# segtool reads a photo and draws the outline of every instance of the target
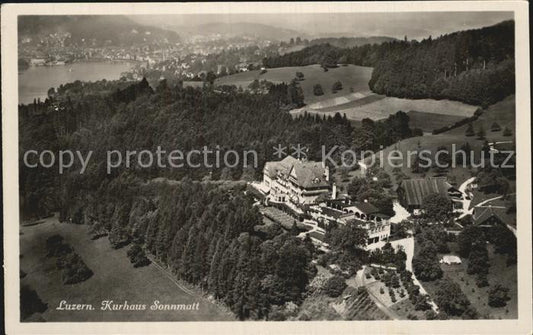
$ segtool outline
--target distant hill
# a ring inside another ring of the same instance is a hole
[[[176,32],[149,26],[145,26],[135,22],[124,16],[114,15],[101,15],[95,16],[91,15],[59,16],[35,16],[20,16],[18,20],[18,27],[19,39],[29,37],[33,39],[55,33],[70,33],[71,37],[64,42],[67,43],[94,43],[95,46],[108,45],[127,45],[143,43],[169,42],[172,43],[177,42],[181,39]]]
[[[327,43],[333,46],[340,48],[349,48],[361,46],[369,44],[380,44],[386,42],[396,41],[398,39],[384,36],[372,36],[370,37],[327,37],[314,39],[310,41],[311,46],[312,45],[326,44]]]
[[[305,34],[290,29],[280,28],[264,24],[239,22],[237,23],[224,23],[217,22],[193,26],[174,26],[172,29],[181,34],[196,35],[210,35],[219,34],[226,37],[250,36],[264,39],[280,41],[285,40],[299,36],[303,38]]]
[[[394,40],[379,44],[341,48],[329,43],[313,45],[298,51],[265,58],[262,63],[269,68],[303,66],[314,64],[320,64],[326,68],[340,64],[350,64],[375,67],[368,85],[376,93],[394,97],[422,99],[426,98],[455,100],[485,107],[503,99],[514,92],[514,21],[506,21],[489,27],[456,32],[433,39],[431,36],[419,42]]]

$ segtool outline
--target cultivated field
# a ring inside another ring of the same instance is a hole
[[[22,256],[20,260],[21,269],[28,274],[21,280],[21,284],[27,284],[36,290],[41,299],[49,306],[42,316],[46,321],[173,321],[232,320],[231,316],[198,294],[191,294],[184,291],[164,272],[153,264],[139,268],[134,268],[126,254],[128,247],[117,250],[111,248],[109,241],[105,237],[94,241],[90,239],[87,226],[59,223],[56,218],[49,218],[39,225],[21,227],[20,246]],[[57,233],[61,234],[94,273],[88,280],[74,285],[65,285],[61,283],[60,272],[56,269],[55,258],[46,258],[45,242],[48,237]],[[99,311],[101,300],[112,300],[116,303],[145,304],[149,307],[147,311]],[[157,299],[163,304],[188,304],[199,302],[199,311],[150,311],[149,306]],[[92,311],[63,311],[55,310],[62,299],[70,303],[86,303],[91,304],[97,309]]]
[[[336,112],[346,115],[348,119],[360,121],[365,118],[376,120],[384,119],[398,111],[402,111],[406,112],[413,111],[417,111],[422,112],[429,117],[441,118],[442,114],[444,117],[440,124],[449,116],[454,116],[452,123],[462,118],[471,117],[478,107],[455,101],[445,100],[421,99],[404,99],[392,97],[384,97],[377,94],[375,98],[372,93],[368,93],[364,92],[365,96],[359,99],[328,106],[324,109],[313,109],[311,105],[290,112],[296,115],[306,111],[313,114],[328,114]],[[425,125],[424,122],[419,120],[419,124],[424,129],[429,129],[431,124]]]
[[[352,65],[344,66],[340,66],[336,68],[332,68],[325,72],[319,64],[299,67],[288,67],[267,69],[267,73],[261,74],[259,70],[244,72],[216,79],[215,85],[234,85],[240,87],[247,88],[249,84],[255,80],[266,80],[275,83],[279,83],[283,82],[288,83],[295,78],[296,71],[304,73],[304,80],[300,82],[303,91],[306,104],[311,104],[315,102],[359,92],[369,92],[368,82],[371,76],[372,68]],[[322,87],[324,95],[320,96],[315,96],[313,92],[313,86],[319,83]],[[344,88],[336,93],[332,93],[332,86],[335,81],[340,81]]]

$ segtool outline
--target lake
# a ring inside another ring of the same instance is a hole
[[[127,62],[82,62],[59,66],[48,66],[30,67],[18,75],[19,103],[32,103],[35,97],[44,100],[47,96],[47,92],[50,87],[56,88],[62,84],[73,82],[77,80],[86,81],[95,81],[104,79],[109,80],[115,80],[120,78],[120,74],[128,70],[132,67],[133,63]]]

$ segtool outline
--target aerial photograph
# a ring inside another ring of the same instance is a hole
[[[20,322],[229,321],[445,320],[518,319],[517,220],[515,65],[515,13],[506,11],[269,13],[243,14],[222,11],[218,14],[62,15],[19,15],[17,19],[19,216],[18,229],[19,257],[20,299]]]

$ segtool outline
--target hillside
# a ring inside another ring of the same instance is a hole
[[[387,157],[392,150],[398,150],[402,153],[403,157],[408,157],[408,152],[414,152],[418,150],[428,150],[434,154],[439,147],[444,147],[451,151],[452,145],[456,145],[456,150],[459,150],[463,144],[468,143],[471,148],[477,157],[482,149],[485,141],[477,138],[477,136],[466,136],[465,132],[467,127],[466,125],[437,135],[427,135],[420,137],[413,137],[402,140],[395,144],[383,149],[383,157]],[[515,96],[512,95],[484,110],[478,120],[472,122],[474,130],[477,132],[481,127],[486,131],[486,140],[489,142],[502,142],[512,144],[515,139]],[[459,166],[453,169],[449,169],[448,175],[455,179],[459,183],[471,177],[471,170]],[[403,166],[400,171],[408,177],[420,177],[420,174],[413,173],[409,166]],[[493,122],[497,122],[500,126],[502,130],[493,132],[490,129]],[[392,166],[385,162],[384,169],[391,174],[394,174]],[[512,132],[512,136],[503,136],[503,130],[507,126]],[[427,176],[437,175],[437,172],[430,170]],[[415,125],[410,121],[409,123],[411,127],[415,126],[417,122],[422,122],[416,118]],[[370,158],[365,161],[370,163]],[[480,158],[476,158],[478,163]]]
[[[290,83],[296,76],[296,72],[302,72],[305,79],[299,82],[303,90],[305,103],[309,104],[330,98],[337,98],[352,93],[362,92],[363,94],[369,92],[368,83],[372,69],[368,67],[364,67],[351,65],[344,67],[333,68],[326,72],[318,65],[314,65],[295,67],[288,67],[272,69],[268,69],[266,73],[260,74],[260,70],[244,72],[220,78],[214,82],[218,85],[235,85],[247,88],[249,84],[255,80],[266,80],[275,83]],[[313,87],[317,84],[321,84],[324,94],[320,96],[314,96]],[[343,88],[336,93],[332,92],[333,83],[339,80],[342,84]]]
[[[289,39],[296,36],[302,36],[302,33],[289,29],[281,28],[263,24],[243,22],[231,23],[216,22],[206,24],[191,26],[173,26],[172,29],[184,36],[187,35],[212,35],[217,34],[227,38],[229,37],[248,36],[263,39],[280,41]]]
[[[128,45],[140,43],[148,43],[165,42],[174,43],[180,40],[176,32],[139,24],[124,16],[114,15],[101,15],[97,16],[87,15],[73,15],[71,16],[20,16],[18,20],[18,25],[19,39],[27,37],[36,40],[41,36],[57,33],[68,33],[72,36],[65,40],[65,45],[89,43],[94,46],[109,45]]]
[[[406,43],[406,47],[389,53],[376,64],[369,85],[375,93],[406,98],[423,98],[448,99],[457,100],[472,104],[488,106],[504,98],[508,95],[514,93],[514,21],[508,21],[489,27],[459,32],[443,36],[434,40],[429,38],[419,43]]]
[[[506,21],[493,26],[447,34],[435,39],[430,36],[423,41],[393,41],[375,45],[367,45],[350,48],[340,48],[328,43],[311,46],[295,52],[267,58],[263,62],[265,66],[271,68],[317,64],[328,66],[339,63],[375,67],[368,85],[375,93],[402,98],[422,99],[426,98],[455,100],[474,105],[488,106],[514,93],[514,21]]]

